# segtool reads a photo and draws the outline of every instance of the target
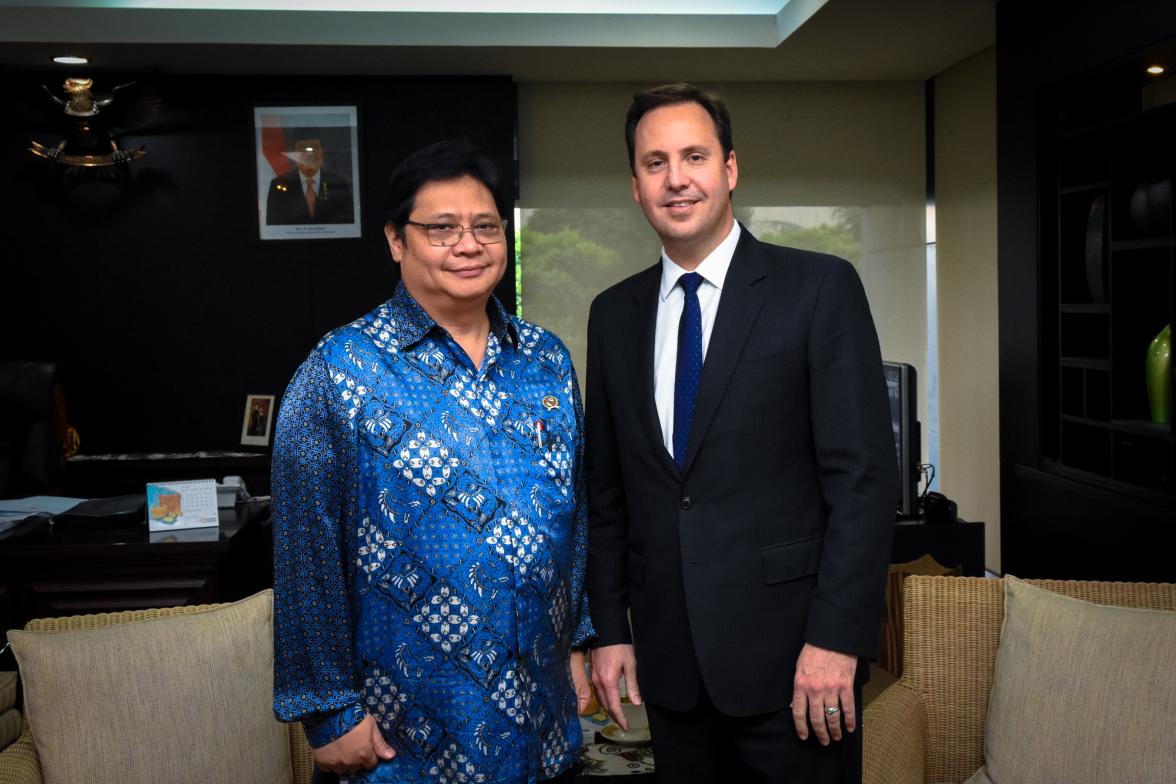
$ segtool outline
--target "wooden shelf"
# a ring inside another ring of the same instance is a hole
[[[1124,240],[1112,241],[1110,245],[1112,252],[1117,251],[1150,250],[1148,249],[1167,249],[1176,246],[1176,242],[1170,237],[1153,237],[1130,240]]]
[[[1151,490],[1126,482],[1068,466],[1051,459],[1044,459],[1040,470],[1018,465],[1016,469],[1018,474],[1032,478],[1056,477],[1082,483],[1090,487],[1137,499],[1142,502],[1176,510],[1176,496]]]
[[[1103,428],[1110,428],[1112,423],[1106,420],[1095,419],[1074,415],[1066,414],[1062,414],[1060,418],[1063,421]]]
[[[1059,193],[1063,196],[1079,193],[1093,192],[1103,190],[1109,187],[1109,181],[1097,181],[1095,182],[1085,183],[1077,185],[1067,186],[1059,189]]]
[[[1095,370],[1110,370],[1110,361],[1107,359],[1085,358],[1077,357],[1060,357],[1059,361],[1061,366]]]
[[[1060,305],[1060,312],[1065,313],[1088,314],[1100,315],[1101,314],[1109,314],[1110,310],[1109,304],[1105,303],[1082,303],[1066,304],[1064,303]]]
[[[1112,419],[1111,424],[1115,430],[1160,439],[1171,439],[1173,434],[1171,424],[1156,424],[1149,420],[1129,419]]]

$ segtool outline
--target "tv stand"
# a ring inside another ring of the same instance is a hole
[[[902,563],[915,560],[927,553],[943,566],[951,567],[960,566],[963,575],[980,577],[985,575],[984,550],[984,522],[958,520],[953,523],[927,523],[922,517],[895,521],[891,563]]]

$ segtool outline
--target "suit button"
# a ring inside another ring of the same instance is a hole
[[[693,501],[691,497],[687,496],[681,499],[680,506],[681,510],[689,510],[693,505]]]

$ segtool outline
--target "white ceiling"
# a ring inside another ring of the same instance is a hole
[[[54,54],[79,53],[93,57],[93,70],[158,70],[175,73],[508,74],[520,81],[598,81],[923,80],[995,43],[995,0],[691,0],[566,0],[558,4],[536,0],[448,0],[445,13],[426,9],[427,3],[407,0],[342,0],[335,3],[306,0],[47,0],[35,3],[0,0],[0,68],[45,69]]]

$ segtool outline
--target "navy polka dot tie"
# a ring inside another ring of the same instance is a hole
[[[679,322],[674,402],[673,445],[674,457],[679,468],[684,468],[691,425],[702,366],[702,322],[697,290],[704,278],[694,271],[682,275],[677,282],[684,291],[683,311]]]

